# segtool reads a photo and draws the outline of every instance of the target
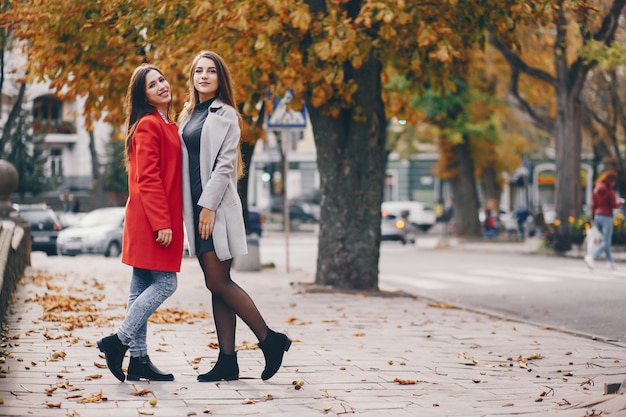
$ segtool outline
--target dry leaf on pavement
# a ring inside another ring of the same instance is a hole
[[[99,390],[101,391],[97,394],[92,395],[84,398],[78,401],[78,403],[99,403],[106,399],[107,398],[103,397],[102,390]]]
[[[395,378],[394,381],[395,382],[401,385],[412,385],[416,384],[416,382],[415,380],[411,380],[405,379]]]
[[[131,395],[138,396],[143,396],[153,392],[149,389],[143,389],[141,390],[132,392]]]

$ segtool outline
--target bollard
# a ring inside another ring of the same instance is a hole
[[[247,240],[248,252],[246,255],[242,255],[235,258],[234,263],[235,270],[240,271],[260,271],[261,269],[260,255],[259,242],[259,238],[257,234],[252,234],[247,236]]]

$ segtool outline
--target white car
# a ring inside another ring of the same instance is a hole
[[[94,210],[86,214],[77,225],[68,227],[60,232],[56,242],[58,254],[71,256],[81,254],[102,254],[106,257],[118,257],[121,253],[125,207],[109,207]]]
[[[416,227],[426,232],[436,224],[436,216],[432,207],[422,202],[410,201],[386,201],[382,203],[381,210],[399,218],[405,218]]]

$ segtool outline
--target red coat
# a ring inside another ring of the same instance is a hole
[[[146,269],[173,272],[180,271],[183,249],[182,185],[181,148],[176,123],[166,123],[156,111],[140,119],[133,137],[129,154],[129,171],[128,180],[129,196],[126,206],[122,254],[122,262],[131,266]],[[156,243],[156,230],[171,228],[173,232],[171,244],[166,248]]]
[[[617,208],[622,204],[616,200],[615,192],[606,182],[601,182],[594,188],[592,203],[592,216],[597,215],[613,216],[613,209]]]

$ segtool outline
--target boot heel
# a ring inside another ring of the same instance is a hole
[[[290,347],[291,347],[292,341],[291,339],[287,338],[286,341],[284,349],[285,352],[289,351]]]
[[[140,381],[141,377],[138,375],[128,374],[127,376],[127,380],[130,381]]]

